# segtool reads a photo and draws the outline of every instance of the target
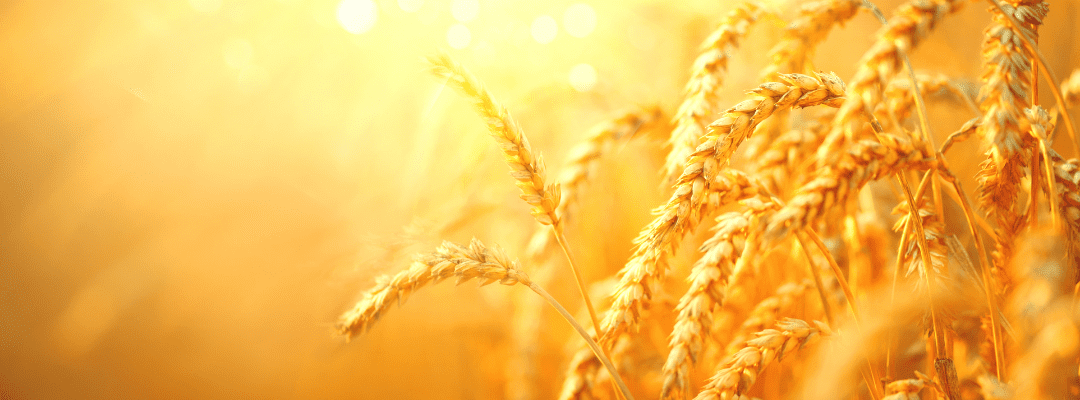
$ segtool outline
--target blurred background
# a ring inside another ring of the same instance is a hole
[[[413,252],[433,250],[443,238],[465,243],[473,236],[519,255],[535,225],[506,172],[501,156],[467,102],[426,73],[423,58],[442,49],[472,70],[519,121],[552,172],[589,127],[632,107],[658,105],[673,114],[699,45],[732,4],[719,1],[274,0],[52,1],[0,1],[0,356],[0,398],[500,398],[514,389],[505,387],[512,291],[520,288],[437,285],[417,293],[406,306],[392,309],[370,332],[348,343],[332,334],[333,323],[381,275],[405,268]],[[603,281],[627,259],[633,237],[665,197],[658,171],[665,154],[661,134],[623,147],[605,162],[570,234],[591,281]],[[946,20],[931,40],[912,55],[915,66],[976,81],[982,30],[989,19],[981,2]],[[786,21],[771,17],[757,24],[730,64],[728,93],[733,105],[755,81]],[[880,24],[864,12],[821,45],[814,66],[849,78]],[[1076,42],[1077,2],[1054,3],[1041,44],[1061,79],[1080,63]],[[559,351],[542,356],[540,398],[554,397],[569,353],[570,329],[553,315],[545,315],[544,340]],[[551,289],[567,306],[579,307],[570,283]],[[798,6],[776,0],[768,4],[786,20],[796,15]],[[940,113],[966,111],[960,102]],[[565,267],[555,279],[571,282]],[[882,1],[887,14],[898,2]]]

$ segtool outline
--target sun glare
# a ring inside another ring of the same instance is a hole
[[[337,19],[341,26],[347,31],[354,34],[361,34],[366,32],[372,28],[377,20],[378,9],[376,4],[371,0],[342,0],[339,4],[337,10]]]

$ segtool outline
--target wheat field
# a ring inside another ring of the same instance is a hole
[[[17,1],[0,8],[0,113],[5,190],[0,248],[0,398],[21,398],[706,399],[1080,399],[1080,136],[1080,3],[1074,1],[850,0],[656,1],[330,0],[121,2],[102,4]]]

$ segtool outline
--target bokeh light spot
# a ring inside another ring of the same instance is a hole
[[[557,22],[550,16],[546,15],[542,15],[533,20],[531,27],[531,32],[532,36],[538,43],[547,44],[553,41],[557,35],[558,27]]]
[[[595,86],[598,77],[595,68],[589,64],[582,63],[571,68],[569,75],[569,81],[571,86],[576,90],[580,92],[585,92],[590,90]]]
[[[468,46],[471,41],[471,32],[467,27],[461,24],[455,24],[448,29],[447,36],[448,44],[453,48],[458,49],[462,49]]]
[[[569,6],[563,15],[563,25],[568,34],[574,37],[582,38],[588,36],[595,28],[597,20],[596,14],[594,10],[589,4],[579,3]]]
[[[411,13],[419,11],[423,3],[423,0],[398,0],[398,5],[400,9],[406,12]]]
[[[377,19],[378,10],[376,4],[371,0],[342,0],[339,4],[337,10],[337,19],[341,26],[347,31],[354,34],[361,34],[366,32],[373,27]]]
[[[451,7],[451,12],[454,19],[460,22],[468,22],[473,20],[478,16],[479,10],[479,0],[454,0]]]

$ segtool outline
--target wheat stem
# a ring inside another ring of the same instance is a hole
[[[612,362],[608,358],[600,347],[590,336],[586,331],[558,301],[535,283],[531,282],[528,287],[542,297],[559,312],[559,313],[577,332],[586,342],[593,352],[596,357],[599,358],[612,377],[618,388],[619,393],[627,400],[634,400],[634,398]]]

